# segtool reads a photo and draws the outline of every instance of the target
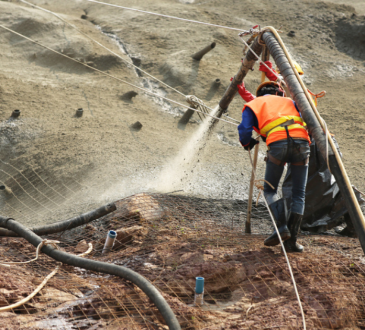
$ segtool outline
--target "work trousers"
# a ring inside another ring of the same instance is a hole
[[[310,150],[308,141],[296,139],[288,139],[274,142],[269,145],[268,154],[280,161],[284,163],[291,163],[292,191],[291,208],[291,212],[303,215],[305,204],[305,191],[308,174],[308,164],[304,165],[293,165],[293,163],[299,163],[308,158],[310,153]],[[266,165],[265,180],[271,184],[275,189],[271,188],[269,184],[264,183],[264,195],[269,205],[277,201],[280,197],[277,192],[279,183],[284,169],[284,165],[278,165],[270,161],[268,156]]]

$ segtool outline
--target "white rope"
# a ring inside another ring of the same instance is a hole
[[[261,64],[262,64],[277,77],[277,81],[278,79],[281,85],[282,83],[285,87],[286,85],[286,84],[282,77],[278,74],[277,73],[276,71],[271,68],[264,62],[261,59],[252,49],[248,43],[240,36],[239,36],[242,41],[249,50],[250,51],[253,53],[259,62]]]
[[[262,194],[266,207],[268,211],[273,224],[278,237],[287,263],[291,278],[294,288],[297,299],[300,309],[302,317],[303,323],[303,329],[306,330],[306,323],[305,319],[304,312],[300,299],[299,292],[298,292],[296,283],[292,270],[286,251],[283,242],[279,233],[278,229],[271,211],[267,202],[264,194]],[[255,179],[255,171],[254,171],[252,159],[250,149],[249,152],[249,157],[251,162],[253,175]],[[260,181],[264,181],[270,185],[272,187],[270,183],[265,180],[258,180]],[[264,186],[260,186],[260,191],[262,191]]]
[[[5,306],[0,308],[0,312],[2,312],[10,310],[18,307],[24,304],[34,297],[37,293],[38,294],[41,290],[47,283],[57,272],[58,271],[60,266],[58,264],[55,268],[42,282],[32,293],[23,299],[11,305]],[[59,241],[55,241],[44,239],[37,247],[37,254],[35,259],[25,262],[8,262],[12,264],[17,263],[26,263],[37,260],[38,256],[39,249],[45,244],[52,244],[58,249],[57,245],[54,244],[59,243]],[[87,251],[81,254],[77,255],[77,256],[81,257],[86,255],[90,253],[92,250],[93,246],[91,243],[87,243],[89,247]],[[11,266],[5,265],[2,266],[6,266],[10,267]]]
[[[270,209],[268,205],[265,197],[263,193],[262,195],[266,206],[268,210],[276,232],[280,242],[285,258],[286,259],[290,274],[294,288],[297,299],[300,309],[302,317],[303,325],[303,329],[306,330],[306,324],[304,312],[297,287],[295,279],[292,270],[286,251],[284,247],[283,242],[280,235],[276,224]]]
[[[27,261],[21,262],[2,262],[3,264],[1,265],[6,266],[9,264],[24,264],[33,262],[37,260],[39,256],[39,252],[44,245],[53,245],[57,250],[58,248],[56,244],[61,242],[55,240],[51,240],[45,239],[37,246],[36,251],[36,257],[33,259]]]
[[[59,15],[51,11],[36,5],[24,0],[18,0],[28,5],[41,10],[45,12],[49,13],[60,19],[62,21],[69,25],[73,28],[78,32],[84,36],[112,54],[116,56],[128,65],[133,67],[137,70],[141,71],[142,72],[151,78],[160,83],[164,86],[174,91],[182,96],[186,97],[188,96],[184,94],[178,90],[160,80],[146,71],[142,69],[130,62],[125,59],[118,54],[113,51],[97,41],[80,30],[73,24],[69,22],[63,18]],[[200,100],[200,104],[211,111],[213,110],[213,109],[207,106],[201,101]],[[228,118],[239,123],[241,122],[239,121],[238,121],[226,115],[224,115]]]
[[[182,18],[179,17],[162,14],[147,11],[134,8],[131,8],[113,4],[92,0],[84,0],[90,2],[109,6],[123,9],[128,10],[144,13],[152,15],[179,20],[187,22],[199,24],[216,27],[231,30],[238,31],[242,31],[242,29],[239,29],[220,25],[203,22],[199,21]]]
[[[241,121],[235,119],[225,114],[223,114],[225,117],[229,119],[238,123],[241,123]]]
[[[198,110],[190,107],[181,103],[160,95],[151,91],[128,82],[122,79],[90,66],[87,64],[70,57],[38,42],[19,33],[15,31],[0,24],[0,27],[23,38],[55,53],[66,58],[67,58],[84,66],[99,73],[107,76],[121,82],[140,90],[146,93],[165,100],[176,104],[180,106],[198,112],[202,112]],[[237,124],[233,123],[212,115],[204,113],[206,115],[218,120],[223,121],[232,125],[237,126]]]

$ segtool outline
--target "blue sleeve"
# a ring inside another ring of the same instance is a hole
[[[242,113],[242,120],[239,126],[238,127],[239,139],[241,143],[243,146],[247,145],[250,141],[252,134],[253,127],[258,127],[258,122],[256,117],[254,113],[250,108],[246,106],[244,111]]]
[[[294,105],[300,116],[301,118],[302,116],[295,102],[296,101],[292,101]]]

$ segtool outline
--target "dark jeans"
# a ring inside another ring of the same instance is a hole
[[[302,140],[290,140],[288,147],[288,140],[282,140],[271,143],[269,146],[268,154],[278,160],[289,163],[298,163],[309,157],[310,150],[308,141]],[[308,174],[308,165],[295,165],[291,164],[292,178],[292,193],[291,212],[297,213],[302,215],[304,213],[305,199],[305,191]],[[284,166],[277,165],[267,159],[265,176],[265,180],[269,182],[276,189],[272,189],[265,181],[264,186],[264,195],[269,205],[280,199],[277,193],[278,185],[284,169]]]

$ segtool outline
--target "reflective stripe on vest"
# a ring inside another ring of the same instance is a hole
[[[246,106],[252,109],[258,119],[259,133],[263,136],[267,138],[266,143],[268,145],[273,142],[287,138],[285,128],[279,125],[293,119],[295,123],[291,125],[287,126],[290,136],[294,138],[301,138],[310,141],[306,130],[304,121],[300,116],[292,100],[288,98],[284,98],[279,96],[269,95],[265,96],[259,97],[254,100],[247,103],[243,109],[243,112]]]

